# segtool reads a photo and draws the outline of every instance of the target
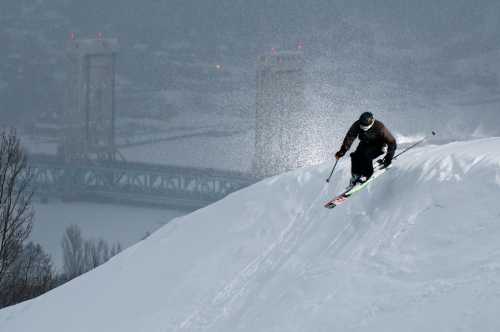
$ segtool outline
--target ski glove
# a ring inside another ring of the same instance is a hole
[[[335,157],[337,160],[343,157],[344,155],[345,154],[341,151],[337,151],[339,152],[336,152]]]

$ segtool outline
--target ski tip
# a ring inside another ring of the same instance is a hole
[[[332,209],[336,206],[333,202],[330,202],[324,205],[325,208]]]
[[[435,136],[436,135],[436,131],[432,131],[432,135]]]

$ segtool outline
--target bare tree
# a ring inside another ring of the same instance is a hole
[[[85,246],[84,241],[82,237],[80,228],[76,225],[72,225],[67,227],[64,234],[62,242],[63,258],[63,270],[65,275],[68,280],[70,280],[86,272]]]
[[[62,243],[63,255],[63,269],[66,280],[70,280],[103,264],[122,250],[121,246],[118,242],[110,247],[107,242],[101,239],[97,240],[93,239],[84,239],[80,229],[77,225],[72,225],[67,228],[63,237]]]
[[[9,272],[0,285],[0,308],[18,303],[38,296],[46,292],[55,286],[55,277],[50,256],[44,252],[41,246],[30,242],[23,248],[22,252],[8,270]]]
[[[108,259],[106,260],[108,260],[114,256],[118,254],[122,251],[122,247],[120,243],[118,242],[111,247]]]
[[[32,230],[33,214],[32,202],[33,192],[31,185],[31,175],[28,168],[26,155],[14,130],[0,132],[0,139],[0,284],[7,273],[9,268],[15,261],[23,249],[23,243],[29,236]]]
[[[108,244],[102,239],[97,242],[93,240],[85,240],[85,248],[87,268],[89,270],[97,267],[105,262],[109,254],[109,249]]]

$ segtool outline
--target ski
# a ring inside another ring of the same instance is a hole
[[[374,173],[369,179],[362,183],[358,183],[353,186],[348,187],[346,190],[331,200],[324,204],[324,207],[331,209],[346,202],[348,198],[367,187],[373,181],[380,176],[385,173],[388,168],[378,168]]]

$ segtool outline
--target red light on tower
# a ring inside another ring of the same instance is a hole
[[[103,35],[102,32],[98,32],[97,34],[97,38],[98,40],[102,40],[103,39]]]
[[[300,50],[302,50],[304,47],[304,43],[301,41],[299,41],[297,45],[297,49]]]
[[[71,32],[70,35],[70,40],[75,40],[76,39],[76,35],[75,32]]]
[[[275,49],[274,46],[271,50],[271,54],[274,55],[278,54],[277,53],[276,47]]]

